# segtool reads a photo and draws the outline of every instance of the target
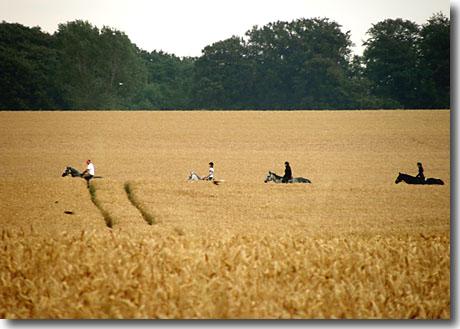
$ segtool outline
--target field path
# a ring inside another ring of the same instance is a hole
[[[112,221],[112,228],[117,229],[119,228],[124,230],[137,229],[142,226],[148,226],[148,223],[144,219],[138,209],[131,203],[125,190],[125,182],[113,180],[108,180],[103,179],[99,180],[93,180],[92,183],[95,193],[95,201],[101,209],[101,211],[107,214]]]

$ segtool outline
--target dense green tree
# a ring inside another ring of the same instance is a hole
[[[13,24],[2,22],[0,28],[0,109],[31,109],[52,108],[58,106],[61,101],[58,93],[56,93],[56,83],[54,76],[57,61],[56,57],[56,53],[53,48],[53,40],[50,35],[41,31],[39,27],[30,28],[17,24]]]
[[[147,71],[147,83],[142,90],[138,100],[139,107],[161,109],[181,109],[186,108],[190,105],[191,89],[193,76],[194,58],[187,57],[182,58],[162,52],[153,51],[149,53],[145,51],[141,51],[141,56]]]
[[[230,108],[326,108],[349,107],[352,103],[352,94],[347,89],[352,90],[347,78],[351,43],[348,32],[342,33],[338,24],[327,19],[302,19],[289,22],[277,22],[268,24],[260,28],[256,26],[245,34],[248,41],[235,37],[219,42],[205,48],[202,55],[195,64],[195,77],[194,87],[197,103],[203,106]]]
[[[104,92],[101,93],[102,84],[98,76],[98,60],[101,50],[98,46],[99,33],[99,29],[87,22],[79,21],[75,21],[64,24],[60,24],[58,31],[55,35],[57,48],[59,51],[59,65],[56,77],[60,83],[60,91],[66,101],[66,107],[73,108],[97,108],[104,99]]]
[[[363,57],[366,67],[366,73],[367,77],[371,82],[372,93],[376,96],[386,99],[391,99],[404,108],[410,108],[417,107],[419,100],[419,82],[421,77],[418,67],[418,52],[419,26],[411,21],[399,19],[388,19],[373,25],[367,32],[370,36],[364,44],[366,48],[364,51]]]
[[[86,109],[103,108],[107,109],[116,108],[133,108],[131,102],[137,95],[139,90],[146,82],[146,72],[137,48],[124,33],[105,27],[101,30],[87,22],[81,21],[74,21],[65,24],[61,24],[55,36],[56,44],[59,54],[59,64],[57,78],[60,83],[60,89],[70,108]]]
[[[292,55],[295,51],[288,29],[288,23],[279,21],[274,23],[270,23],[262,27],[255,26],[247,32],[249,56],[254,64],[254,88],[252,92],[252,97],[257,108],[268,108],[273,107],[278,108],[292,100],[292,70],[291,65],[292,59]]]
[[[450,22],[448,18],[441,14],[435,14],[421,27],[419,44],[420,50],[420,69],[422,73],[421,87],[424,103],[430,108],[446,108],[450,107]]]
[[[100,72],[99,76],[103,84],[102,89],[107,96],[106,106],[113,108],[134,108],[137,106],[133,102],[137,97],[139,92],[145,85],[147,81],[147,72],[144,64],[140,56],[141,50],[134,45],[124,33],[107,27],[103,27],[100,32],[99,40],[101,52],[99,60]]]
[[[195,77],[193,89],[194,99],[197,107],[218,108],[241,108],[251,101],[250,95],[252,88],[252,64],[248,58],[247,48],[243,39],[234,36],[230,38],[213,44],[204,48],[203,55],[195,62]]]
[[[58,31],[53,36],[43,32],[37,27],[32,28],[4,22],[0,23],[0,109],[192,109],[196,108],[217,109],[302,109],[391,108],[445,108],[450,106],[450,20],[442,14],[435,14],[422,26],[403,19],[388,19],[373,25],[368,32],[369,36],[363,56],[351,56],[350,32],[342,32],[340,25],[326,18],[300,19],[289,22],[277,21],[261,27],[255,26],[242,38],[235,36],[215,43],[204,48],[199,58],[182,58],[159,51],[147,52],[137,48],[123,32],[107,27],[100,29],[84,21],[75,21],[59,25]]]
[[[260,105],[269,107],[274,104],[280,108],[318,108],[343,106],[351,101],[344,90],[346,82],[346,73],[349,61],[351,44],[349,32],[343,33],[340,29],[340,25],[325,18],[315,18],[313,19],[301,19],[290,22],[281,22],[271,23],[261,28],[255,27],[247,33],[250,52],[256,63],[256,87],[255,94]]]
[[[394,108],[400,107],[400,104],[392,99],[378,97],[372,94],[372,82],[367,77],[363,57],[355,55],[350,62],[347,72],[347,78],[346,91],[351,95],[352,101],[350,105],[350,109],[371,109]]]

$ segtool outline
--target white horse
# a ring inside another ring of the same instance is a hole
[[[193,171],[191,171],[189,176],[188,179],[190,181],[197,181],[202,180],[202,177],[197,174]]]
[[[196,181],[205,180],[205,181],[208,180],[203,177],[199,176],[196,172],[192,171],[191,171],[189,176],[188,177],[188,181]],[[218,180],[213,179],[209,180],[211,181],[216,185],[217,185],[224,181],[222,180]]]

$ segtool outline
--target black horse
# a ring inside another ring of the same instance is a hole
[[[89,181],[94,178],[102,178],[102,176],[92,176],[85,174],[85,175],[76,169],[70,166],[67,166],[64,170],[62,174],[62,178],[63,177],[70,175],[72,177],[79,177],[83,178],[87,181],[88,187],[89,185]]]
[[[444,183],[441,179],[433,178],[427,178],[426,180],[420,179],[422,178],[412,176],[404,173],[399,173],[399,174],[395,181],[396,185],[402,181],[408,184],[427,185],[444,185]]]
[[[67,166],[64,170],[62,174],[62,178],[63,177],[70,175],[72,176],[70,177],[82,177],[82,173],[76,169],[70,166]]]

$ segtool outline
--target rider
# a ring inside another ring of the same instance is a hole
[[[285,171],[284,175],[282,179],[282,183],[288,183],[288,181],[292,179],[292,171],[288,161],[286,161],[285,164]]]
[[[213,162],[209,162],[209,174],[201,179],[205,180],[213,180],[214,178],[214,164]]]
[[[89,186],[89,181],[92,179],[95,174],[95,169],[94,165],[91,160],[88,159],[86,162],[87,166],[87,168],[82,174],[82,178],[84,178],[87,182]]]
[[[418,169],[418,173],[416,177],[420,179],[420,180],[424,182],[425,181],[424,170],[421,162],[419,162],[417,163]]]

